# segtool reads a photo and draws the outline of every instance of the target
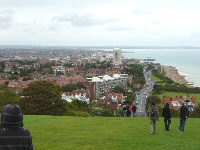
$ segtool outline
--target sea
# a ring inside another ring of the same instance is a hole
[[[122,55],[126,58],[145,59],[150,58],[155,59],[155,62],[164,65],[176,67],[180,75],[183,75],[187,81],[195,87],[200,87],[200,49],[122,49],[122,52],[133,52],[131,53],[122,53]]]

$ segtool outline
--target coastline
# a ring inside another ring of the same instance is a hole
[[[177,68],[172,66],[168,66],[162,65],[163,68],[166,73],[166,75],[169,79],[170,78],[175,82],[180,83],[178,84],[183,84],[188,87],[194,87],[192,86],[191,86],[187,80],[186,80],[184,76],[180,75],[180,73],[179,73]]]

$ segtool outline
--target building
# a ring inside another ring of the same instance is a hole
[[[71,92],[65,92],[61,95],[61,99],[63,99],[69,102],[72,102],[73,99],[78,99],[78,100],[86,102],[88,105],[90,102],[90,100],[88,96],[88,91],[86,90],[81,89],[79,90],[75,90]]]
[[[90,99],[97,99],[102,96],[104,95],[104,93],[112,91],[116,86],[119,86],[125,89],[127,89],[127,85],[128,79],[127,77],[120,76],[120,74],[114,74],[112,77],[108,75],[100,76],[91,78],[87,78],[87,82],[83,84],[89,89],[89,93]]]
[[[65,67],[61,66],[53,66],[52,68],[54,72],[54,74],[57,74],[59,72],[65,74],[66,74],[66,70]]]
[[[181,108],[181,103],[187,103],[188,107],[190,111],[193,111],[193,109],[195,105],[197,100],[195,99],[197,98],[191,97],[181,97],[183,96],[177,97],[179,96],[173,97],[169,97],[163,96],[162,99],[162,104],[164,104],[168,103],[171,110],[172,109],[179,110],[180,106]]]
[[[121,64],[121,49],[117,48],[116,47],[113,51],[113,65],[118,66]]]

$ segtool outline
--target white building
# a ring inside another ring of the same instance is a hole
[[[121,49],[117,48],[116,47],[113,51],[113,63],[114,65],[119,66],[121,63]]]
[[[83,101],[85,101],[88,105],[90,101],[90,100],[86,95],[86,93],[80,94],[82,93],[76,93],[74,96],[73,94],[69,95],[65,93],[64,92],[61,96],[61,99],[63,99],[69,102],[72,102],[73,99],[77,99]]]
[[[66,68],[61,66],[54,66],[53,69],[55,75],[57,72],[62,72],[60,73],[66,74]]]
[[[108,92],[112,91],[115,87],[115,86],[119,86],[125,89],[127,89],[127,84],[128,78],[120,76],[120,74],[114,74],[112,77],[108,75],[101,76],[90,78],[88,78],[89,82],[91,82],[95,83],[95,88],[94,86],[93,90],[94,88],[95,98],[97,98],[101,96],[106,92]]]

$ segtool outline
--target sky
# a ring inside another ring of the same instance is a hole
[[[200,0],[0,0],[0,45],[15,45],[68,46],[200,46]]]

